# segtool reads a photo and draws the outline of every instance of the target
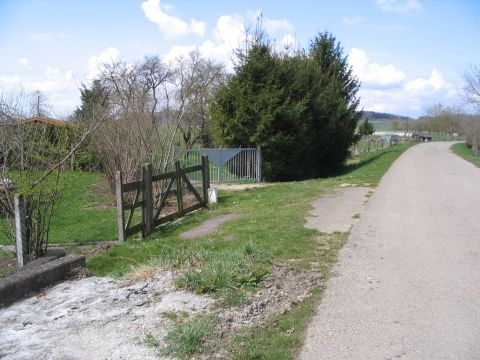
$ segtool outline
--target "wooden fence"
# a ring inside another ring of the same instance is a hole
[[[130,235],[141,232],[143,237],[150,234],[155,227],[183,216],[188,213],[206,206],[208,202],[208,190],[210,183],[208,156],[202,156],[201,164],[182,168],[179,161],[175,162],[175,170],[154,176],[152,164],[145,165],[142,170],[142,180],[123,184],[122,172],[117,170],[116,179],[117,217],[118,237],[120,241],[124,241]],[[196,172],[201,172],[201,178],[202,196],[187,175]],[[176,198],[176,206],[175,211],[166,214],[162,214],[170,197]],[[193,204],[185,204],[184,197],[188,191],[193,199]],[[135,209],[141,209],[141,217],[135,213]]]

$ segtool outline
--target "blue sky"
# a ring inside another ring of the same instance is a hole
[[[279,50],[286,44],[304,48],[318,32],[328,30],[340,41],[356,74],[362,82],[361,96],[363,109],[390,112],[417,117],[423,114],[427,106],[440,102],[446,105],[461,105],[463,100],[462,77],[466,69],[473,64],[480,64],[480,24],[480,1],[474,0],[397,0],[251,1],[109,0],[0,0],[0,91],[8,92],[21,85],[26,91],[42,90],[57,114],[67,114],[79,104],[79,86],[94,79],[99,63],[114,60],[137,61],[147,55],[157,54],[169,61],[196,48],[201,55],[213,58],[231,68],[231,51],[241,42],[243,24],[253,22],[261,12],[264,26]]]

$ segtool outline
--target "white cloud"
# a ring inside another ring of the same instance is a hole
[[[419,78],[408,82],[405,87],[406,90],[415,93],[427,91],[437,91],[441,89],[446,87],[447,85],[442,75],[435,69],[433,69],[430,78],[426,79]]]
[[[179,57],[186,56],[191,52],[197,50],[202,57],[211,58],[226,65],[227,70],[233,70],[233,65],[231,59],[233,50],[239,48],[245,39],[245,34],[244,29],[245,19],[238,15],[224,15],[219,17],[215,28],[213,31],[213,39],[204,41],[200,46],[194,45],[174,45],[171,49],[164,57],[165,62],[170,62]]]
[[[38,90],[42,92],[47,97],[48,101],[56,111],[72,111],[78,103],[79,98],[78,91],[79,85],[73,75],[72,70],[64,70],[52,67],[46,67],[42,75],[34,76],[28,76],[16,74],[10,76],[0,75],[0,91],[8,92],[16,88],[20,87],[28,93]]]
[[[196,50],[198,50],[196,45],[184,45],[186,46],[178,45],[174,45],[170,50],[163,58],[163,61],[167,63],[171,63],[176,61],[178,59],[183,57],[187,57],[190,53]]]
[[[88,68],[87,75],[88,78],[92,78],[99,73],[99,65],[106,63],[110,63],[118,60],[120,54],[119,50],[114,47],[109,47],[101,52],[100,54],[90,56],[87,61]]]
[[[363,82],[359,92],[361,99],[362,106],[367,110],[405,114],[416,116],[421,114],[429,104],[441,102],[447,104],[455,103],[458,99],[460,84],[453,85],[447,82],[444,77],[437,69],[433,69],[429,77],[409,78],[405,72],[399,70],[392,64],[383,65],[372,62],[365,51],[360,49],[353,48],[349,53],[349,62],[353,69],[355,75]]]
[[[28,67],[29,65],[29,60],[26,58],[21,58],[17,61],[22,65]]]
[[[355,74],[364,84],[372,86],[384,86],[397,84],[403,81],[406,77],[405,73],[396,69],[394,65],[391,64],[383,65],[371,62],[364,50],[355,48],[352,48],[349,54],[349,62],[352,66]]]
[[[281,41],[281,45],[283,49],[289,50],[290,49],[294,49],[296,44],[295,43],[295,39],[290,33],[286,33],[283,37]]]
[[[207,24],[204,22],[191,19],[190,24],[179,18],[169,13],[173,10],[173,6],[166,5],[162,7],[159,0],[147,0],[142,3],[141,7],[147,19],[154,23],[156,23],[160,30],[164,33],[167,38],[172,38],[184,36],[192,34],[199,36],[204,36]]]
[[[343,23],[349,26],[354,26],[359,24],[363,22],[364,20],[365,19],[359,16],[347,16],[342,19],[342,23]]]
[[[376,3],[383,11],[392,12],[405,13],[409,13],[418,12],[423,10],[423,6],[421,4],[419,0],[377,0]]]
[[[397,113],[402,114],[411,114],[420,115],[429,105],[440,102],[447,104],[451,104],[458,101],[457,96],[461,87],[460,85],[456,86],[447,82],[439,72],[434,69],[428,79],[419,78],[405,82],[403,85],[384,89],[378,89],[362,87],[359,93],[362,99],[362,105],[368,110]]]
[[[237,14],[231,15],[223,15],[219,17],[212,33],[214,38],[205,41],[199,45],[175,45],[164,58],[168,63],[178,57],[184,56],[197,49],[202,57],[211,58],[218,62],[225,64],[227,71],[233,71],[233,50],[244,47],[246,35],[245,30],[245,24],[254,23],[261,16],[261,12],[257,11],[249,11],[245,17]],[[274,35],[278,35],[281,40],[279,44],[284,51],[284,45],[288,42],[290,46],[293,46],[295,41],[289,32],[295,29],[285,18],[280,20],[267,18],[262,18],[263,27],[270,36]]]

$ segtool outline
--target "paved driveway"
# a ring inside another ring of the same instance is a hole
[[[299,359],[357,359],[361,360],[380,359],[480,359],[480,169],[451,153],[451,143],[426,143],[411,148],[398,159],[384,177],[367,206],[340,255],[339,262],[329,283],[325,295],[309,328],[304,348]]]

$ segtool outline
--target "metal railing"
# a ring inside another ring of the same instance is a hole
[[[260,148],[219,148],[215,149],[192,149],[179,157],[178,159],[183,166],[187,166],[198,163],[202,155],[208,156],[209,161],[210,181],[219,183],[226,182],[260,182],[262,177],[261,172],[261,152]],[[200,179],[195,178],[196,174],[190,174],[189,179],[193,181],[199,181]]]

